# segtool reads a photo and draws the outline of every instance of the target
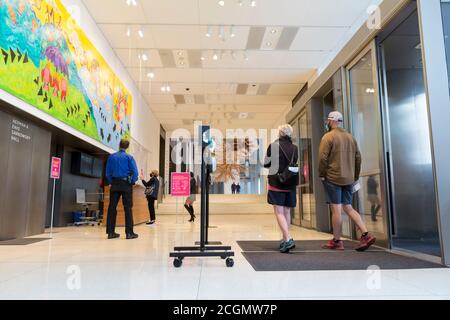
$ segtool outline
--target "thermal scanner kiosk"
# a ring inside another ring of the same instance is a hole
[[[211,175],[214,171],[215,164],[212,147],[213,142],[211,137],[210,126],[200,126],[200,134],[202,155],[201,174],[201,218],[200,241],[197,245],[190,247],[175,247],[174,252],[170,253],[170,257],[175,259],[173,263],[176,268],[181,267],[184,259],[187,257],[219,257],[226,261],[226,266],[230,268],[234,266],[234,262],[233,258],[235,254],[232,250],[231,246],[216,246],[208,242],[209,220],[209,192],[211,181]]]

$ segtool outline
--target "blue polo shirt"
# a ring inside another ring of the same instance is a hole
[[[139,173],[137,167],[136,163],[133,157],[125,152],[124,150],[120,150],[120,151],[116,153],[111,155],[108,159],[106,169],[106,177],[108,184],[111,184],[114,178],[127,178],[130,174],[132,177],[132,183],[134,184],[137,182]]]

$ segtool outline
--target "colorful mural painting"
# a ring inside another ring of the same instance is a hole
[[[121,138],[129,136],[133,98],[63,5],[60,0],[0,0],[0,88],[18,97],[26,102],[60,120],[74,128],[112,148],[117,150]]]

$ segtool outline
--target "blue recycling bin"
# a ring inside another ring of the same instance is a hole
[[[77,211],[75,212],[73,212],[73,217],[74,223],[77,223],[82,222],[83,212]]]

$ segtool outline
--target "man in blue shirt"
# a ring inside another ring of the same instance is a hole
[[[113,239],[118,238],[121,236],[115,232],[117,212],[117,206],[121,196],[125,212],[126,234],[126,239],[134,239],[138,238],[138,235],[134,233],[133,228],[134,225],[132,211],[133,202],[132,200],[133,186],[137,182],[139,173],[134,158],[125,152],[129,147],[130,143],[127,139],[120,142],[120,151],[110,156],[107,162],[106,171],[106,176],[107,184],[111,185],[110,196],[110,202],[108,210],[107,225],[107,229],[108,239]]]

